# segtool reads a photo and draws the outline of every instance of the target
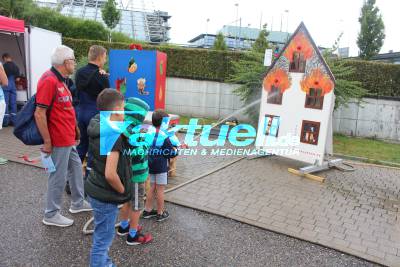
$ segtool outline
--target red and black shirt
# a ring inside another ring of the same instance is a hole
[[[75,144],[76,134],[75,130],[76,126],[76,120],[74,108],[72,104],[72,96],[65,82],[65,78],[53,67],[44,73],[39,80],[37,88],[36,101],[36,105],[43,108],[49,108],[51,105],[51,110],[48,110],[47,121],[49,133],[51,138],[52,146],[59,147],[73,146]]]

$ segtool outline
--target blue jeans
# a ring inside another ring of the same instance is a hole
[[[87,165],[85,179],[88,175],[88,174],[92,167],[92,164],[93,158],[90,152],[88,154],[89,142],[89,137],[87,133],[87,129],[90,121],[98,112],[97,108],[88,106],[78,105],[77,109],[77,118],[81,136],[80,137],[80,143],[77,147],[78,152],[82,162],[85,158],[87,154]]]
[[[112,243],[115,233],[115,224],[117,219],[118,213],[118,208],[117,204],[105,203],[93,198],[88,197],[90,203],[93,209],[94,219],[94,230],[92,248],[90,258],[90,267],[109,267],[114,266],[111,259],[108,255],[109,249]]]
[[[7,127],[10,123],[14,124],[15,117],[17,112],[16,95],[16,88],[14,75],[9,77],[9,82],[8,86],[4,86],[3,88],[4,96],[6,104],[6,110],[3,122],[3,126]]]

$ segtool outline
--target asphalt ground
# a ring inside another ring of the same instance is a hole
[[[171,216],[168,220],[158,223],[153,220],[143,220],[144,230],[153,233],[154,241],[147,245],[132,247],[126,246],[124,238],[116,237],[110,250],[110,256],[118,266],[376,266],[370,262],[327,248],[244,224],[225,218],[171,204],[166,204]],[[69,197],[65,195],[62,213],[75,220],[74,225],[67,228],[48,227],[41,223],[45,198],[47,176],[42,169],[15,163],[9,163],[0,167],[0,266],[88,266],[91,243],[91,236],[82,235],[83,224],[92,216],[88,213],[74,215],[68,214]]]

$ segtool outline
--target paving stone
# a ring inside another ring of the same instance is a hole
[[[282,222],[280,223],[286,222],[287,218],[286,217],[274,214],[271,218],[275,221],[278,222]]]
[[[288,226],[286,223],[281,222],[277,221],[273,221],[271,225],[279,228],[282,230],[286,229]]]
[[[357,243],[352,243],[350,242],[349,248],[350,248],[363,253],[366,253],[367,248],[364,246]]]
[[[324,234],[328,234],[329,232],[328,228],[322,228],[317,226],[314,228],[314,232],[315,231],[318,233]]]
[[[383,252],[379,250],[371,248],[368,247],[367,252],[367,254],[380,258],[385,258],[385,252]]]
[[[299,224],[299,227],[301,227],[307,230],[311,230],[310,231],[314,230],[315,226],[316,225],[310,224],[308,224],[303,222]]]
[[[341,246],[342,247],[349,247],[350,243],[349,241],[336,237],[335,237],[332,242],[337,245]]]
[[[309,230],[305,229],[304,229],[300,232],[300,236],[305,238],[308,239],[316,240],[317,233],[314,231]]]

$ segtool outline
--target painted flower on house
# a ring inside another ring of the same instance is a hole
[[[291,80],[287,72],[283,70],[278,68],[268,73],[268,74],[264,79],[263,83],[263,87],[267,92],[271,91],[273,87],[279,89],[281,93],[285,93],[283,92],[288,89],[291,85]]]
[[[309,40],[304,34],[305,33],[298,33],[291,41],[284,53],[284,55],[291,63],[293,60],[295,52],[296,53],[298,53],[302,54],[303,58],[306,60],[312,57],[313,55],[313,48]]]
[[[316,69],[312,71],[310,75],[304,77],[304,78],[300,83],[302,91],[303,91],[307,94],[309,94],[311,88],[316,89],[321,89],[322,91],[322,96],[332,91],[334,87],[334,83],[332,81],[329,76],[324,73],[319,69]]]

